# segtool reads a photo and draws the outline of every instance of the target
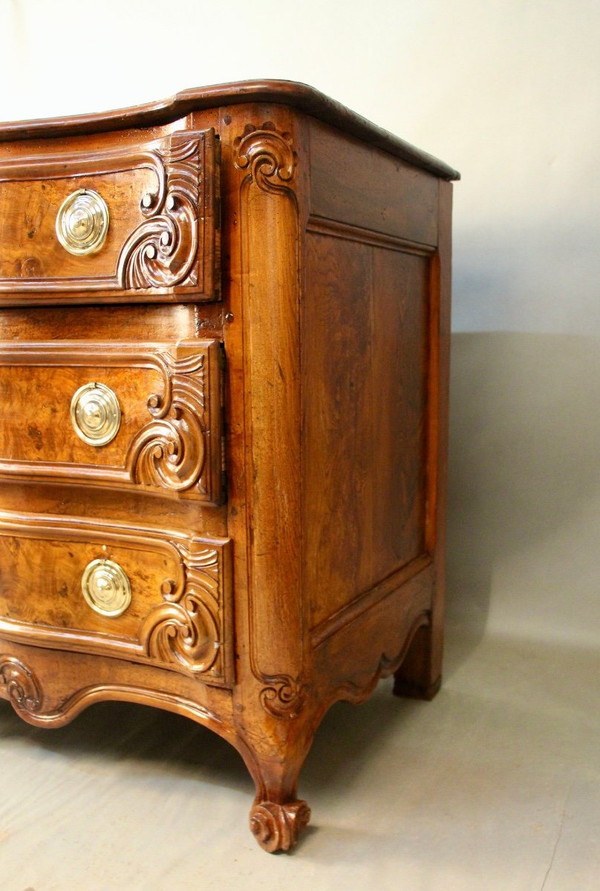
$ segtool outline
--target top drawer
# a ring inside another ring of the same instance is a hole
[[[180,301],[216,300],[218,293],[218,141],[213,130],[177,132],[167,137],[133,145],[95,148],[91,141],[79,140],[48,153],[38,144],[22,143],[19,154],[0,158],[0,305],[52,303]]]

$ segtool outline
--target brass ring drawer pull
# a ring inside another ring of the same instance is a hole
[[[114,439],[118,432],[121,420],[121,412],[118,399],[114,391],[104,384],[95,382],[86,384],[77,390],[71,401],[71,418],[74,429],[78,436],[86,443],[95,446],[105,445]]]
[[[84,570],[81,582],[83,596],[90,607],[99,614],[109,617],[118,617],[126,611],[131,602],[131,588],[129,578],[119,564],[107,559],[97,559],[90,562]]]
[[[96,253],[102,248],[107,235],[109,224],[109,214],[107,205],[103,198],[95,191],[87,189],[79,189],[68,196],[64,201],[57,214],[55,227],[58,240],[65,250],[74,255],[87,255]]]

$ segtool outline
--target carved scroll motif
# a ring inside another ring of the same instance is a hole
[[[198,207],[203,205],[202,152],[203,143],[200,139],[178,138],[174,136],[167,150],[154,152],[158,166],[165,171],[159,179],[157,193],[148,193],[142,198],[140,209],[146,219],[132,234],[124,244],[118,261],[118,275],[120,286],[126,289],[161,288],[185,284],[193,287],[198,281],[196,263],[199,241]]]
[[[250,813],[250,829],[260,846],[269,853],[273,853],[277,851],[287,851],[297,843],[298,836],[310,821],[311,813],[310,809],[306,802],[301,800],[283,804],[264,802],[254,805]]]
[[[281,675],[270,678],[263,675],[263,680],[269,681],[269,685],[262,689],[260,696],[262,704],[266,711],[274,717],[293,720],[302,710],[306,699],[307,689],[299,680],[295,680],[288,676]]]
[[[290,134],[277,132],[273,126],[267,123],[261,129],[248,124],[243,136],[236,139],[234,145],[235,151],[234,160],[235,166],[242,170],[248,170],[249,175],[259,188],[268,192],[285,192],[296,197],[290,188],[296,165],[296,155],[292,147]]]
[[[211,434],[205,427],[206,401],[206,376],[205,355],[197,354],[182,359],[172,360],[169,354],[164,357],[173,368],[167,379],[166,391],[163,395],[153,394],[148,399],[148,409],[154,420],[141,429],[130,445],[126,463],[135,482],[143,485],[166,488],[175,491],[182,491],[196,486],[199,494],[208,495],[206,487],[201,479],[206,459],[206,436]]]
[[[221,647],[222,615],[221,576],[218,550],[204,547],[199,549],[193,542],[190,548],[180,543],[176,545],[184,566],[183,581],[178,585],[174,580],[166,580],[163,586],[164,603],[153,609],[141,626],[139,637],[145,652],[150,658],[161,662],[173,664],[197,674],[205,673],[214,668]]]
[[[17,711],[23,711],[32,715],[40,711],[42,699],[41,688],[33,672],[14,657],[0,656],[0,687],[6,691],[7,697]]]

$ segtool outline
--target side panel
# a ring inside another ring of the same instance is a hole
[[[311,215],[334,220],[372,231],[433,246],[437,244],[437,204],[438,180],[425,171],[411,166],[370,146],[348,137],[342,138],[332,129],[316,121],[311,125]]]
[[[306,587],[310,597],[313,628],[383,579],[425,554],[426,475],[427,323],[429,308],[429,258],[366,245],[340,238],[309,233],[305,312],[311,317],[312,335],[305,338],[303,352],[305,383],[304,450],[306,506]]]
[[[311,215],[308,222],[302,342],[305,569],[304,579],[314,643],[319,643],[350,619],[430,565],[434,544],[437,459],[434,387],[436,353],[434,317],[439,310],[433,292],[437,273],[438,181],[421,171],[412,171],[384,154],[340,139],[332,130],[327,136],[321,124],[311,130]],[[323,170],[337,160],[337,178],[351,175],[350,194],[342,199],[340,190],[326,189]]]

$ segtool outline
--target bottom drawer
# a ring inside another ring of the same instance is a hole
[[[231,684],[232,654],[230,540],[124,525],[53,516],[8,513],[0,511],[0,636],[31,642],[37,645],[117,657],[159,665],[197,676],[208,683],[224,685]]]

